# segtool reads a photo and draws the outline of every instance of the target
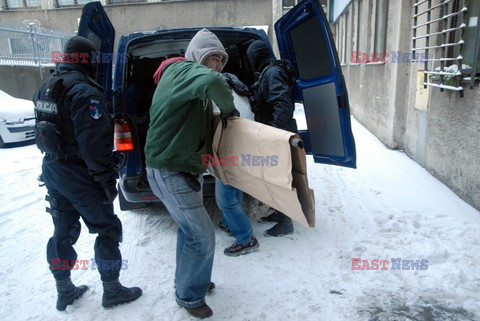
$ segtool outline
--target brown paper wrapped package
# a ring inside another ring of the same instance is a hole
[[[212,162],[208,169],[210,174],[239,189],[266,204],[282,212],[301,224],[311,227],[315,227],[315,212],[314,191],[308,187],[305,150],[291,147],[289,142],[292,137],[300,137],[296,134],[242,118],[229,118],[227,127],[223,129],[221,123],[216,118],[215,125],[215,132],[213,142],[213,157],[230,159],[227,166],[221,166]],[[237,166],[233,164],[232,158],[238,157]]]

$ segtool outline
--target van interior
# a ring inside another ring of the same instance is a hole
[[[124,66],[123,77],[124,111],[132,127],[135,149],[139,154],[141,165],[139,169],[139,187],[149,188],[145,172],[145,162],[143,150],[145,145],[147,131],[149,126],[149,111],[156,86],[153,80],[153,75],[162,61],[174,57],[184,56],[190,40],[196,32],[196,31],[170,33],[160,35],[156,34],[135,38],[128,44],[126,52],[128,57],[127,62]],[[246,51],[251,42],[261,37],[256,34],[239,30],[217,31],[212,30],[219,38],[229,56],[228,61],[223,71],[234,74],[248,86],[252,86],[254,82],[253,70],[248,62]]]

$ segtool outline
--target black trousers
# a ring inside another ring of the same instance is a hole
[[[82,161],[70,162],[44,158],[42,168],[43,178],[48,191],[47,199],[50,203],[50,212],[54,226],[54,232],[47,245],[47,259],[51,271],[56,279],[64,279],[70,276],[71,270],[82,269],[97,269],[101,276],[102,281],[111,281],[117,279],[122,265],[122,259],[119,247],[122,236],[122,228],[120,220],[114,213],[113,204],[104,204],[105,198],[104,191],[88,172],[86,165]],[[98,234],[94,246],[95,262],[92,262],[91,257],[79,259],[81,261],[85,260],[83,264],[74,265],[77,255],[73,246],[79,238],[81,226],[80,216],[91,233]]]

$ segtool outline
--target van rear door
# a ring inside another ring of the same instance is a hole
[[[98,49],[97,53],[93,55],[94,61],[100,62],[98,66],[98,73],[96,81],[105,89],[106,95],[110,102],[112,98],[112,65],[114,61],[114,57],[113,54],[114,50],[115,30],[104,9],[100,2],[91,2],[84,5],[78,31],[78,35],[88,38],[95,44]]]
[[[332,35],[320,1],[316,0],[304,0],[299,3],[276,22],[275,27],[281,58],[290,60],[295,68],[297,79],[297,96],[303,101],[308,130],[300,132],[305,144],[307,153],[312,154],[315,162],[356,168],[356,154],[354,138],[351,129],[348,95]]]

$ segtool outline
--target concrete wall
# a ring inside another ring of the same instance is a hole
[[[407,122],[404,148],[407,154],[423,166],[467,202],[476,208],[480,210],[480,90],[478,86],[474,89],[465,89],[463,99],[455,92],[441,92],[436,88],[431,88],[428,110],[422,110],[416,109],[414,104],[409,104],[407,111]],[[410,90],[414,93],[415,85],[412,81]],[[417,66],[412,66],[413,70]]]
[[[347,64],[343,68],[348,88],[352,113],[358,121],[368,128],[386,145],[391,148],[401,148],[404,130],[404,125],[406,98],[405,94],[408,89],[409,66],[401,63],[363,63],[357,64],[351,63],[352,41],[348,35],[347,44]],[[408,1],[391,1],[389,7],[386,45],[387,51],[401,51],[408,52],[408,40],[409,34],[403,31],[409,29],[409,21],[410,5]],[[372,0],[365,0],[363,6],[363,20],[361,35],[368,35],[372,33],[373,17],[374,8]],[[363,36],[360,40],[359,50],[369,54],[373,54],[373,39]],[[353,22],[352,16],[354,12],[353,4],[349,5],[349,23]]]
[[[413,159],[425,168],[467,202],[480,210],[480,90],[478,84],[473,90],[466,87],[463,99],[458,93],[449,91],[442,92],[437,88],[430,88],[428,108],[424,110],[416,108],[417,80],[417,70],[423,70],[423,64],[411,63],[392,63],[391,58],[387,64],[376,65],[362,64],[351,64],[347,58],[347,63],[343,68],[349,94],[352,114],[388,147],[402,149]],[[411,53],[412,22],[413,1],[401,1],[389,0],[386,52],[399,51]],[[360,46],[362,52],[373,53],[372,33],[373,0],[364,0],[364,21]],[[347,53],[351,52],[352,38],[347,40]],[[349,7],[349,13],[354,12],[352,3]]]
[[[351,64],[352,41],[348,35],[347,44],[347,60],[348,64],[343,67],[349,93],[352,112],[354,116],[386,145],[391,148],[401,148],[404,130],[405,109],[407,96],[409,71],[409,65],[401,63],[369,63]],[[409,33],[404,31],[409,29],[409,19],[411,5],[409,1],[390,1],[388,13],[388,20],[386,46],[386,52],[397,51],[409,52]],[[374,5],[372,0],[363,0],[363,20],[361,35],[372,35]],[[370,54],[374,51],[372,38],[363,36],[360,40],[360,51]],[[349,24],[353,21],[352,16],[354,12],[353,4],[349,5]]]
[[[243,24],[248,25],[269,25],[271,30],[273,18],[272,3],[279,1],[263,0],[193,0],[191,1],[175,1],[121,5],[106,5],[105,9],[117,32],[117,36],[135,31],[154,30],[161,28],[196,27],[201,26],[239,26]],[[10,10],[0,11],[0,20],[2,24],[13,24],[18,25],[28,21],[37,20],[43,27],[66,32],[76,32],[78,25],[77,19],[81,17],[81,7],[67,8],[39,10]]]
[[[116,37],[136,31],[153,30],[164,28],[170,28],[210,26],[269,25],[269,36],[273,40],[273,15],[278,19],[281,15],[282,9],[281,0],[193,0],[191,1],[175,1],[121,5],[106,5],[105,9],[116,30]],[[36,21],[43,27],[55,30],[74,33],[77,29],[82,7],[68,8],[32,10],[28,9],[0,11],[0,25],[22,25],[26,22]],[[0,87],[16,97],[30,99],[32,94],[42,81],[39,69],[34,67],[22,67],[0,66]],[[44,74],[49,75],[49,70],[43,70]]]
[[[45,68],[39,69],[39,67],[29,66],[10,66],[0,65],[0,89],[17,98],[21,98],[31,100],[34,93],[43,80],[48,78],[50,74],[50,68]]]

